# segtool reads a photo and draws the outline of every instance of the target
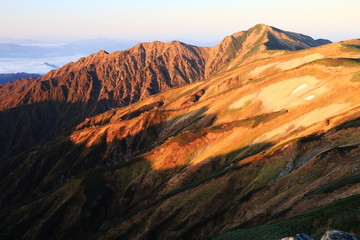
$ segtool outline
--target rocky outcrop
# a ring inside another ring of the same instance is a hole
[[[321,240],[356,240],[358,239],[349,233],[343,231],[335,230],[330,230],[332,231],[328,231],[322,236]],[[315,240],[306,234],[302,233],[303,234],[297,234],[296,236],[283,238],[280,240]]]
[[[282,240],[315,240],[306,234],[302,233],[303,234],[297,234],[297,235],[293,237],[288,237],[280,239]]]
[[[357,240],[357,238],[350,234],[346,232],[337,230],[330,230],[332,231],[327,231],[321,239],[322,240]]]

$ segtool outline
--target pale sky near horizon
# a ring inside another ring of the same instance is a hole
[[[262,23],[285,30],[301,33],[317,38],[325,38],[336,41],[354,38],[360,38],[360,22],[359,18],[360,0],[250,0],[223,0],[219,1],[211,0],[134,0],[130,1],[116,0],[60,0],[56,1],[46,0],[0,0],[0,38],[25,38],[43,40],[55,40],[101,38],[116,38],[140,41],[162,40],[163,41],[177,39],[184,40],[188,39],[202,42],[220,40],[227,35],[247,29],[258,23]]]

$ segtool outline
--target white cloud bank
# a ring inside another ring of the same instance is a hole
[[[60,67],[72,61],[76,61],[80,58],[85,56],[78,54],[78,55],[68,56],[55,57],[41,58],[0,58],[0,73],[15,73],[20,72],[35,73],[44,74],[53,69],[47,65],[44,64],[45,62]]]

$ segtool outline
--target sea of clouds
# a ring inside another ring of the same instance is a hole
[[[65,56],[44,57],[34,58],[12,58],[6,57],[4,58],[0,57],[0,73],[13,73],[22,72],[33,73],[44,74],[56,68],[49,65],[53,65],[57,67],[61,67],[67,63],[76,61],[82,57],[87,56],[84,54],[75,54],[77,55]]]

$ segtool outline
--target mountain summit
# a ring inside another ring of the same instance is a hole
[[[319,46],[330,43],[330,41],[321,39],[317,40],[305,35],[281,30],[264,24],[258,24],[246,31],[239,32],[229,36],[225,37],[223,41],[214,47],[209,49],[209,55],[210,57],[207,63],[206,72],[207,77],[223,68],[232,61],[236,61],[233,65],[238,65],[245,62],[249,59],[254,60],[255,56],[264,58],[268,50],[291,50],[291,51],[304,49]],[[262,53],[263,55],[258,55]]]

